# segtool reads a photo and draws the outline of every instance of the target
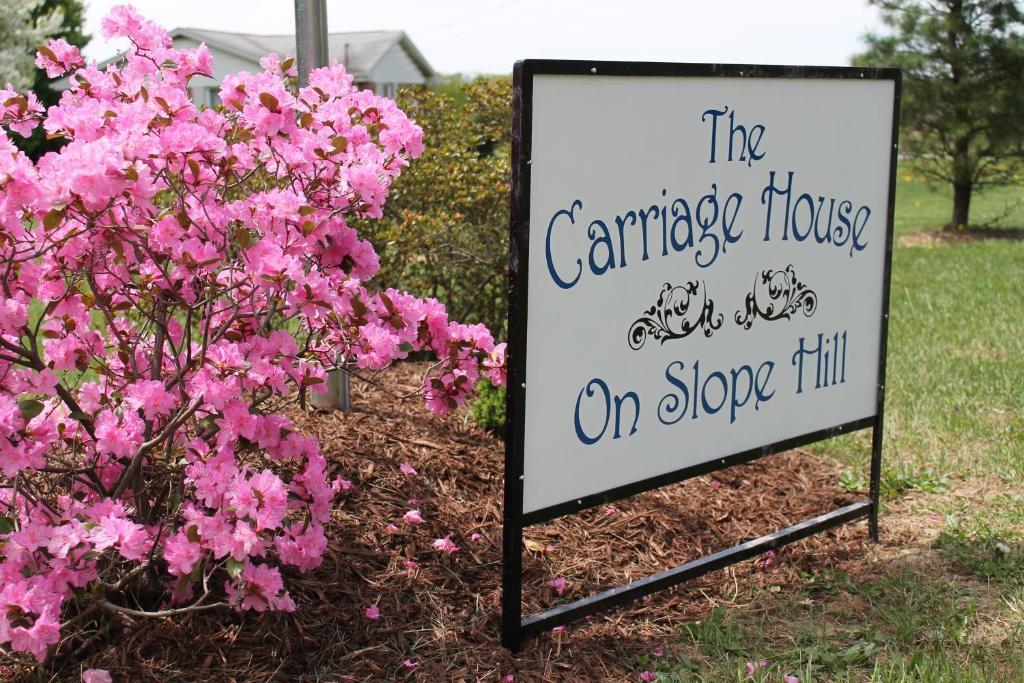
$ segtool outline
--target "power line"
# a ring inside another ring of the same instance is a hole
[[[478,13],[465,17],[460,18],[453,21],[418,32],[421,35],[427,35],[480,17],[485,16],[517,4],[523,0],[511,0],[511,1],[488,9]]]

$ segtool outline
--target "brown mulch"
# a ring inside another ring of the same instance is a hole
[[[354,381],[354,411],[350,415],[295,413],[298,427],[318,437],[335,471],[356,485],[337,504],[328,534],[329,546],[322,566],[305,575],[293,572],[285,579],[299,608],[294,614],[207,612],[180,618],[111,624],[87,660],[66,667],[57,678],[75,678],[84,667],[108,668],[116,681],[212,680],[235,681],[296,680],[372,680],[495,681],[513,672],[518,680],[636,680],[631,658],[680,641],[680,623],[704,617],[715,605],[731,603],[745,588],[795,585],[800,572],[816,571],[861,558],[868,547],[863,521],[782,548],[774,566],[763,571],[751,560],[526,643],[521,654],[512,655],[499,645],[503,443],[475,426],[464,411],[440,422],[416,398],[399,401],[369,384]],[[526,529],[529,549],[524,560],[524,615],[597,592],[781,528],[857,499],[837,487],[837,471],[805,451],[792,451]],[[405,364],[381,379],[399,393],[417,385],[422,366]],[[433,540],[448,535],[462,548],[452,556],[433,549]],[[426,523],[411,527],[400,519],[409,508],[419,508]],[[569,588],[561,598],[544,581],[564,575]],[[380,619],[367,620],[363,610],[372,603],[379,606]],[[399,472],[404,461],[419,471],[414,477]],[[408,576],[405,560],[418,562],[420,569]]]

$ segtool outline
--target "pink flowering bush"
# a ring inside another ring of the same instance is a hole
[[[52,77],[70,72],[70,89],[45,114],[34,94],[0,90],[0,589],[0,646],[42,660],[62,636],[62,623],[102,610],[161,615],[228,606],[241,610],[294,610],[282,567],[305,572],[319,565],[327,543],[324,528],[336,491],[352,486],[340,478],[331,481],[316,439],[297,433],[281,409],[323,386],[326,372],[338,363],[376,371],[414,351],[431,351],[438,359],[422,390],[430,407],[441,416],[463,403],[480,377],[504,384],[504,350],[483,326],[450,322],[441,303],[393,290],[375,292],[365,286],[378,268],[378,256],[353,226],[380,217],[392,182],[423,148],[422,132],[392,101],[356,87],[339,64],[311,72],[308,86],[295,90],[291,60],[266,57],[262,74],[241,73],[224,79],[218,108],[196,108],[188,93],[189,78],[213,73],[208,49],[174,50],[167,32],[121,5],[102,22],[106,37],[127,36],[133,45],[119,65],[86,67],[76,48],[58,40],[40,48],[36,63]],[[27,135],[38,125],[69,144],[33,164],[12,145],[11,135]]]

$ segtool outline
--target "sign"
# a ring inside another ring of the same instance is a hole
[[[898,71],[871,69],[526,61],[516,65],[510,324],[509,426],[506,469],[506,565],[512,540],[524,526],[851,430],[875,428],[874,469],[880,454],[899,84]],[[873,498],[849,513],[861,517],[877,512],[877,472],[873,472]]]

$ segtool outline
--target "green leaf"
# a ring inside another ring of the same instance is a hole
[[[44,406],[42,402],[34,399],[23,399],[18,401],[18,405],[24,419],[28,421],[39,415],[43,410]]]
[[[226,566],[229,577],[233,579],[237,578],[241,573],[245,565],[244,561],[237,561],[232,558],[228,558],[226,562]]]
[[[9,517],[4,516],[0,516],[0,534],[5,534],[10,533],[14,530],[14,526],[13,519]]]

